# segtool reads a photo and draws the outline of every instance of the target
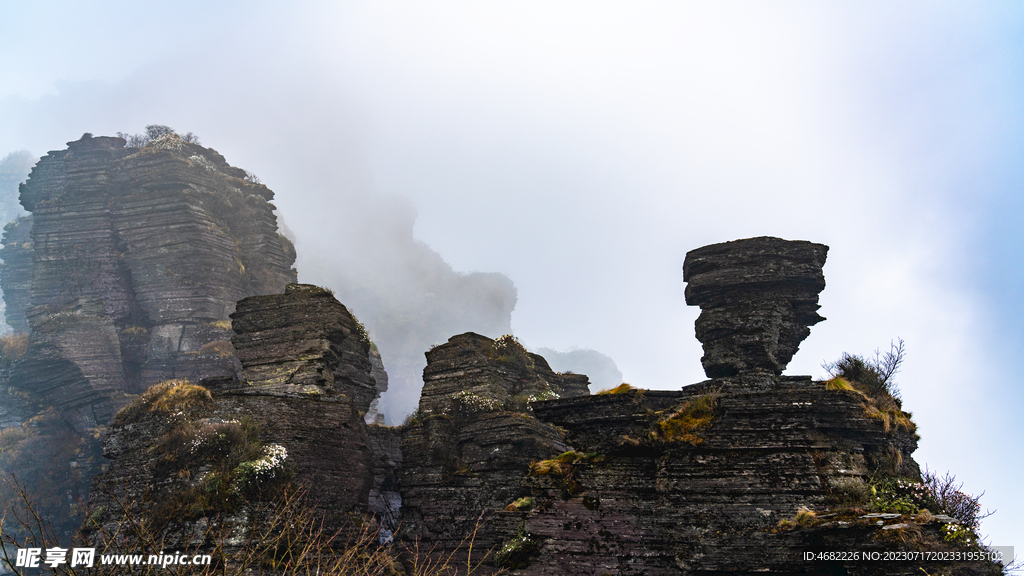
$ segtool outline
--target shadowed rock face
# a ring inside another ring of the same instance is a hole
[[[696,322],[696,337],[702,342],[705,353],[701,363],[710,378],[730,377],[747,373],[781,374],[803,341],[810,333],[809,327],[825,319],[818,314],[818,295],[825,285],[822,269],[827,255],[828,246],[804,241],[788,241],[771,237],[760,237],[705,246],[689,252],[683,263],[686,304],[700,306],[702,311]]]
[[[573,398],[590,395],[586,375],[554,373],[542,356],[527,353],[516,344],[506,347],[492,339],[471,332],[452,337],[447,342],[428,351],[419,415],[403,427],[401,442],[402,462],[398,476],[402,495],[400,538],[412,546],[418,539],[437,546],[435,553],[463,555],[468,552],[463,545],[466,534],[475,533],[474,560],[480,560],[486,550],[499,547],[509,529],[503,516],[493,514],[517,499],[527,495],[520,482],[531,461],[550,458],[568,449],[559,430],[530,416],[525,399],[532,396]]]
[[[376,395],[368,342],[361,338],[354,318],[328,290],[310,285],[290,283],[282,294],[249,297],[238,302],[232,317],[235,333],[233,341],[242,365],[242,381],[229,377],[209,378],[200,383],[211,392],[211,400],[173,415],[151,409],[132,419],[121,415],[104,440],[104,455],[113,459],[108,471],[93,480],[93,510],[103,506],[115,511],[114,499],[145,502],[197,487],[198,477],[176,475],[154,457],[154,447],[185,423],[198,427],[205,423],[228,422],[248,416],[259,426],[261,442],[283,446],[287,452],[286,465],[298,486],[309,489],[310,502],[326,514],[324,527],[327,532],[356,530],[359,516],[367,511],[372,487],[375,491],[372,511],[384,518],[383,498],[398,496],[392,482],[388,484],[383,476],[391,470],[373,460],[363,414]],[[188,522],[176,522],[168,526],[166,547],[185,546],[193,536]],[[374,437],[378,460],[395,459],[397,436],[384,430]],[[193,520],[197,522],[225,522],[228,529],[237,529],[238,515]]]
[[[245,171],[228,165],[221,154],[170,134],[139,148],[126,148],[124,138],[87,136],[41,158],[21,188],[21,203],[32,214],[6,227],[3,278],[8,322],[18,331],[32,330],[32,343],[26,356],[12,367],[10,384],[51,404],[78,430],[105,424],[125,393],[138,393],[157,382],[173,378],[199,379],[215,376],[233,376],[241,369],[230,343],[231,331],[226,322],[239,298],[280,291],[295,278],[293,245],[277,232],[272,190],[246,179]],[[60,372],[46,369],[60,365]]]
[[[359,412],[366,413],[379,392],[372,371],[370,342],[358,327],[358,321],[328,290],[308,284],[289,284],[283,294],[249,297],[238,302],[236,310],[231,316],[235,333],[231,340],[243,365],[243,377],[248,387],[270,391],[320,394],[330,392],[350,396]]]
[[[18,333],[26,333],[30,330],[24,312],[31,304],[32,272],[32,241],[31,236],[32,220],[30,216],[24,216],[10,222],[4,227],[3,246],[0,250],[0,257],[4,261],[0,266],[0,285],[6,305],[5,314],[7,323]]]
[[[584,374],[556,374],[541,355],[523,352],[524,356],[518,361],[513,358],[503,357],[493,349],[495,340],[470,332],[451,337],[447,343],[436,347],[425,353],[428,363],[423,373],[424,386],[420,399],[419,409],[427,413],[444,411],[450,403],[452,394],[465,392],[495,403],[500,406],[514,396],[553,393],[559,397],[570,397],[589,395],[589,379]]]

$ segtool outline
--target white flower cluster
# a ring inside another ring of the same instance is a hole
[[[272,444],[265,447],[263,457],[252,462],[252,470],[255,476],[260,477],[266,475],[275,475],[283,466],[283,464],[287,457],[287,452],[285,447],[278,444]]]
[[[501,403],[492,399],[486,399],[479,396],[468,391],[463,391],[452,395],[451,400],[453,405],[457,404],[461,409],[471,412],[491,412],[501,409]]]
[[[181,151],[185,149],[185,145],[182,139],[176,134],[171,133],[152,140],[146,146],[164,150],[177,151]]]
[[[560,395],[550,390],[546,390],[530,396],[528,398],[528,402],[542,401],[546,400],[559,399]]]
[[[199,155],[193,155],[189,157],[190,161],[206,170],[206,171],[211,173],[216,171],[216,167],[207,159],[203,156]]]

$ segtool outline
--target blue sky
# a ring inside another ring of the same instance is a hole
[[[899,383],[924,437],[915,459],[940,471],[951,470],[997,514],[982,526],[994,544],[1024,546],[1019,489],[1024,379],[1017,362],[1024,350],[1022,218],[1024,214],[1024,8],[1018,3],[865,2],[583,3],[331,3],[185,2],[28,3],[0,1],[0,155],[23,148],[41,155],[84,133],[140,132],[150,122],[195,132],[233,164],[256,172],[278,195],[276,203],[298,238],[300,280],[316,282],[315,267],[330,265],[333,207],[358,194],[404,196],[417,210],[416,234],[459,270],[507,273],[520,290],[512,328],[530,347],[592,347],[615,358],[627,381],[648,388],[674,388],[703,379],[693,327],[697,312],[682,301],[681,264],[686,251],[710,243],[763,234],[830,244],[821,322],[791,364],[789,373],[821,375],[820,363],[844,352],[869,353],[902,336],[910,351]]]

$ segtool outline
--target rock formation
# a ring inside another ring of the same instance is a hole
[[[32,220],[30,216],[23,216],[10,222],[4,227],[3,246],[0,250],[0,258],[3,262],[0,266],[0,284],[5,302],[5,315],[7,324],[17,333],[29,333],[29,327],[25,312],[31,304],[32,272],[32,257],[33,253],[31,236]]]
[[[537,401],[515,417],[501,410],[500,400],[516,387],[507,379],[489,379],[485,339],[464,334],[429,352],[420,415],[405,427],[401,476],[403,537],[466,555],[459,543],[476,529],[477,544],[499,550],[484,567],[511,569],[517,575],[589,574],[906,574],[950,570],[958,574],[995,574],[999,568],[990,563],[920,561],[897,564],[859,560],[805,561],[806,551],[846,551],[863,555],[910,549],[954,550],[941,528],[954,518],[930,514],[870,513],[872,487],[881,479],[921,480],[920,470],[912,458],[918,439],[911,417],[887,394],[871,396],[845,382],[815,382],[809,377],[779,375],[818,316],[816,295],[825,286],[821,270],[827,246],[759,237],[690,251],[686,259],[687,300],[704,308],[696,329],[705,346],[704,364],[711,379],[676,392],[639,390],[623,385],[609,393]]]
[[[193,523],[228,522],[222,529],[232,531],[247,529],[240,520],[254,504],[231,500],[244,479],[242,462],[221,463],[237,449],[232,443],[204,456],[203,445],[217,442],[218,434],[230,440],[232,425],[256,430],[260,444],[284,448],[283,468],[294,485],[309,489],[308,501],[325,514],[325,528],[328,532],[359,527],[360,515],[366,513],[375,470],[362,413],[370,402],[368,390],[373,390],[368,343],[348,311],[326,290],[311,285],[289,284],[283,294],[256,296],[240,300],[233,315],[234,344],[242,363],[243,380],[221,377],[204,380],[201,387],[182,383],[157,397],[148,392],[119,414],[104,442],[104,455],[113,460],[108,471],[95,478],[92,505],[116,512],[115,500],[139,502],[153,510],[175,511],[189,522],[169,513],[163,519],[170,549],[199,546],[190,527]],[[174,509],[175,500],[188,500],[193,493],[223,494],[223,498]],[[193,443],[189,450],[175,449],[173,442],[184,435]],[[118,516],[107,514],[100,522],[115,522]],[[199,400],[184,402],[175,399],[188,395]],[[204,547],[214,545],[199,539]],[[244,448],[243,440],[232,440]]]
[[[0,415],[6,425],[33,423],[14,435],[28,435],[0,456],[0,460],[18,459],[54,438],[63,445],[43,446],[55,456],[40,466],[39,474],[23,475],[39,500],[47,503],[43,512],[61,520],[60,531],[76,530],[65,493],[85,493],[89,480],[101,467],[98,438],[117,410],[151,385],[169,379],[235,378],[242,370],[231,343],[230,314],[241,297],[280,291],[295,279],[294,248],[278,233],[271,191],[228,163],[215,151],[183,140],[171,131],[139,147],[126,147],[124,138],[84,136],[64,150],[51,152],[37,163],[20,189],[21,203],[31,214],[5,226],[0,287],[4,288],[8,323],[28,341],[23,347],[16,338],[3,341],[3,394]],[[60,493],[59,499],[38,491]],[[0,485],[0,497],[10,497]]]
[[[31,330],[27,354],[0,363],[13,389],[53,407],[71,431],[101,430],[130,393],[143,392],[117,414],[103,443],[110,470],[94,478],[87,534],[97,544],[117,527],[122,505],[145,517],[168,550],[203,548],[227,553],[274,527],[267,507],[300,486],[329,531],[355,528],[367,512],[377,521],[379,543],[401,542],[401,552],[480,563],[480,574],[506,569],[513,574],[843,574],[994,573],[996,566],[978,562],[805,561],[805,551],[889,552],[912,549],[976,551],[969,543],[948,542],[941,530],[954,518],[922,513],[869,513],[878,479],[920,480],[915,425],[896,399],[838,379],[827,382],[780,374],[816,321],[827,246],[761,237],[705,247],[688,253],[684,267],[687,302],[703,308],[696,325],[709,380],[674,391],[645,391],[625,385],[591,397],[586,375],[555,373],[542,356],[528,353],[515,338],[463,333],[427,351],[419,409],[401,428],[366,423],[382,385],[382,364],[359,321],[326,289],[291,283],[291,246],[276,235],[269,190],[250,182],[215,153],[170,134],[132,150],[117,138],[84,138],[42,160],[21,192],[32,214],[30,241],[25,241],[28,221],[7,227],[7,267],[14,306]],[[31,286],[23,289],[26,255],[32,254]]]
[[[118,404],[117,393],[136,393],[161,380],[231,375],[239,368],[231,347],[227,319],[237,300],[250,295],[278,292],[295,279],[293,246],[277,232],[271,190],[248,180],[244,171],[230,166],[216,151],[186,142],[172,132],[139,148],[126,148],[124,138],[87,136],[41,159],[21,188],[21,202],[32,215],[6,227],[3,277],[9,322],[16,330],[40,327],[26,358],[11,370],[10,385],[33,394],[44,382],[61,393],[48,399],[79,428],[106,424]],[[67,381],[39,369],[56,360],[57,349],[68,351],[80,345],[93,350],[86,355],[67,353]],[[83,324],[83,314],[97,320]],[[93,337],[107,347],[101,352]]]
[[[250,297],[240,301],[231,317],[234,331],[232,342],[243,365],[243,382],[247,388],[294,393],[320,394],[325,393],[345,394],[351,398],[357,411],[365,413],[378,394],[375,380],[372,376],[371,347],[365,331],[344,305],[337,301],[329,291],[313,285],[289,284],[283,294]]]
[[[505,336],[496,341],[472,332],[451,337],[446,344],[434,347],[426,353],[427,365],[423,372],[424,389],[421,394],[419,408],[422,413],[440,413],[449,408],[453,395],[460,393],[473,395],[482,401],[499,406],[516,396],[537,396],[543,399],[589,395],[589,379],[583,374],[561,374],[553,372],[543,357],[529,353],[510,336]]]
[[[818,314],[818,294],[825,286],[822,270],[828,250],[828,246],[802,241],[787,241],[770,237],[760,237],[706,246],[687,253],[683,267],[683,278],[688,284],[685,291],[687,304],[701,306],[701,313],[696,322],[696,335],[703,345],[705,354],[701,361],[708,376],[714,378],[756,373],[781,374],[801,343],[811,333],[808,327],[825,319]]]
[[[418,540],[439,554],[461,553],[466,535],[475,532],[478,546],[473,546],[478,558],[490,548],[499,546],[508,527],[494,513],[525,494],[520,482],[531,461],[553,457],[567,449],[560,431],[529,416],[530,404],[544,398],[589,396],[588,381],[584,375],[554,373],[541,356],[527,353],[510,335],[494,340],[471,332],[450,338],[448,342],[428,351],[419,413],[406,426],[402,434],[402,463],[399,478],[402,498],[401,537],[408,543]]]

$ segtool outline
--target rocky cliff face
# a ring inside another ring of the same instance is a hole
[[[139,148],[126,148],[122,138],[87,136],[41,159],[21,189],[21,200],[32,219],[15,221],[6,229],[4,283],[9,322],[16,330],[32,329],[34,340],[25,359],[11,370],[11,386],[46,396],[77,428],[104,425],[118,401],[115,393],[138,393],[154,383],[171,378],[198,379],[232,374],[240,368],[231,348],[228,318],[237,300],[250,295],[278,292],[295,279],[293,246],[278,233],[270,189],[247,180],[245,171],[230,166],[216,151],[184,141],[172,132]],[[58,360],[68,363],[64,380],[43,368]],[[48,397],[47,387],[61,392]]]
[[[589,395],[589,381],[585,375],[554,373],[542,356],[528,353],[514,338],[507,336],[495,340],[473,333],[465,333],[449,339],[447,343],[433,348],[426,353],[427,365],[423,373],[424,387],[420,397],[419,411],[426,414],[441,413],[450,407],[454,395],[460,393],[472,395],[484,402],[501,406],[515,396],[545,398]]]
[[[0,250],[0,258],[3,262],[0,266],[0,284],[5,302],[5,315],[7,324],[17,333],[28,333],[29,327],[25,312],[31,304],[32,270],[32,262],[33,248],[31,235],[32,221],[31,216],[23,216],[10,222],[4,227],[3,246]]]
[[[800,562],[797,553],[811,548],[822,534],[778,530],[779,521],[793,518],[803,506],[818,511],[868,493],[867,480],[875,470],[900,460],[900,473],[909,476],[919,473],[910,456],[917,444],[910,429],[885,430],[880,422],[865,415],[861,399],[851,393],[826,390],[824,384],[793,377],[777,379],[771,391],[735,393],[710,392],[707,386],[697,385],[680,392],[639,391],[540,403],[533,408],[536,418],[567,430],[567,441],[578,453],[599,455],[570,464],[572,470],[543,474],[535,470],[523,482],[535,500],[533,511],[520,514],[526,530],[538,544],[538,555],[520,574],[630,574],[694,574],[788,572]],[[711,400],[710,425],[683,434],[693,404]],[[858,550],[881,546],[837,529],[828,535]],[[567,490],[566,477],[571,474],[574,483]],[[673,435],[674,422],[682,427]]]
[[[345,307],[323,288],[290,283],[284,294],[258,296],[240,300],[232,316],[235,333],[233,341],[242,363],[242,379],[223,377],[205,379],[200,387],[183,383],[161,384],[120,412],[104,442],[104,455],[113,460],[108,471],[95,478],[92,507],[118,511],[117,501],[137,502],[142,512],[159,517],[168,549],[215,545],[211,534],[198,538],[192,526],[219,524],[219,533],[230,532],[240,542],[261,528],[245,521],[267,496],[276,497],[283,484],[307,489],[306,500],[323,514],[326,532],[357,528],[368,507],[371,488],[382,489],[374,483],[375,468],[363,413],[370,402],[367,386],[373,387],[368,345]],[[247,492],[246,462],[255,463],[266,458],[265,449],[277,446],[281,449],[280,468],[256,494]],[[99,522],[116,523],[118,516],[111,512]],[[383,451],[388,441],[377,440]]]
[[[302,486],[328,531],[356,526],[366,512],[376,518],[382,544],[395,537],[407,558],[411,553],[481,564],[481,574],[506,569],[513,574],[840,574],[995,573],[994,565],[976,562],[807,561],[804,551],[886,552],[915,549],[968,551],[969,545],[947,541],[941,528],[953,518],[919,513],[870,513],[872,483],[881,478],[921,479],[913,454],[918,440],[909,412],[842,381],[818,382],[781,373],[815,322],[826,246],[761,237],[691,251],[684,266],[688,302],[703,307],[696,331],[705,346],[704,366],[710,379],[675,391],[644,391],[624,385],[609,393],[590,396],[587,376],[553,372],[543,357],[529,353],[513,338],[463,333],[427,351],[419,409],[402,428],[365,424],[381,388],[379,360],[358,321],[328,290],[290,283],[281,292],[222,303],[216,294],[269,287],[244,275],[263,266],[255,257],[220,275],[197,295],[175,280],[167,290],[134,279],[154,272],[179,278],[156,260],[128,256],[132,234],[115,225],[124,201],[116,194],[104,211],[91,204],[113,181],[156,202],[186,203],[181,212],[203,223],[203,209],[219,202],[196,191],[207,176],[201,174],[169,201],[164,188],[131,187],[112,166],[155,166],[170,175],[199,152],[172,138],[150,152],[120,150],[115,139],[85,139],[32,174],[40,182],[54,182],[53,202],[73,188],[83,197],[68,206],[72,235],[42,234],[59,219],[33,220],[32,304],[24,312],[31,334],[28,354],[10,364],[9,380],[62,411],[63,420],[79,431],[108,420],[118,407],[117,396],[160,375],[196,375],[198,384],[176,379],[150,388],[116,415],[103,447],[111,468],[95,478],[89,532],[96,543],[116,528],[123,503],[152,522],[167,549],[238,547],[272,527],[265,505]],[[215,237],[183,216],[174,223],[157,224],[193,232],[197,244]],[[99,248],[93,261],[71,247],[71,238],[87,238]],[[49,199],[31,196],[27,206],[45,213]],[[69,263],[75,258],[95,272],[91,277]],[[124,262],[150,262],[137,271]],[[184,320],[189,305],[197,311],[192,320]],[[216,157],[201,156],[217,170]],[[53,287],[66,276],[68,289]]]
[[[554,373],[541,356],[529,354],[510,335],[494,340],[471,332],[453,337],[428,352],[419,414],[410,420],[402,434],[402,463],[399,478],[402,500],[400,537],[408,543],[419,542],[439,555],[469,553],[465,543],[467,534],[475,534],[476,561],[489,549],[499,547],[509,527],[494,513],[525,494],[520,480],[531,461],[547,459],[565,451],[566,444],[559,430],[530,416],[530,404],[541,398],[589,396],[587,376]]]
[[[75,530],[66,493],[86,493],[89,479],[102,468],[98,438],[117,410],[155,383],[171,379],[236,378],[242,370],[232,346],[230,316],[237,300],[252,295],[282,291],[295,278],[293,246],[278,233],[271,191],[228,164],[216,151],[188,142],[169,132],[139,148],[126,147],[124,138],[86,136],[40,159],[20,189],[21,203],[31,214],[6,226],[0,286],[4,287],[8,323],[18,332],[29,334],[1,341],[4,395],[0,416],[9,426],[7,438],[21,438],[0,455],[0,465],[6,467],[52,440],[54,457],[27,476],[33,496],[43,504],[43,512],[59,519],[61,531]],[[11,499],[0,485],[0,498]]]
[[[884,478],[920,479],[920,470],[912,458],[918,439],[910,416],[889,398],[875,398],[843,382],[813,382],[810,377],[780,375],[811,325],[823,319],[816,312],[827,246],[757,237],[703,248],[687,254],[687,302],[703,306],[696,333],[705,345],[704,366],[712,379],[674,392],[636,390],[625,385],[608,394],[567,397],[533,402],[527,412],[509,413],[501,402],[520,385],[489,364],[485,339],[464,334],[429,352],[420,415],[405,427],[402,448],[403,538],[418,539],[443,551],[459,550],[461,540],[476,530],[477,544],[499,551],[484,563],[517,574],[908,574],[945,570],[962,575],[999,573],[991,563],[805,561],[804,551],[846,551],[863,555],[913,549],[952,550],[961,545],[946,542],[942,526],[953,518],[928,514],[870,513],[872,483]]]

